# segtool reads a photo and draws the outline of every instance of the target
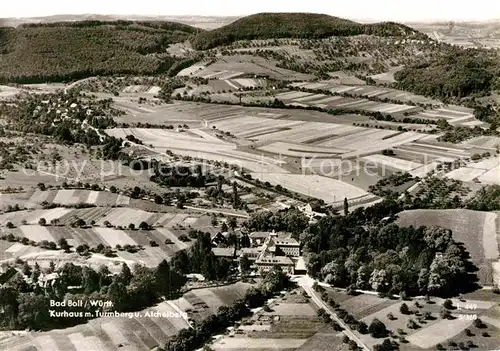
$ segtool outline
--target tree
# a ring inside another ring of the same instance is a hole
[[[131,230],[135,230],[135,224],[133,223],[129,223],[128,227],[130,231]]]
[[[363,321],[359,321],[358,326],[357,324],[357,329],[360,334],[367,334],[368,332],[368,328],[367,324]]]
[[[221,232],[227,232],[228,230],[229,229],[227,224],[225,223],[227,222],[223,222],[221,226]]]
[[[65,238],[61,238],[60,240],[59,238],[58,244],[60,248],[66,251],[69,251],[70,247],[70,246]]]
[[[344,214],[346,217],[349,213],[349,207],[348,200],[345,196],[343,205],[344,207]]]
[[[42,218],[39,219],[38,224],[41,226],[45,226],[47,223],[46,219],[42,217]]]
[[[234,231],[237,226],[237,222],[236,217],[229,217],[228,220],[228,225],[231,230]]]
[[[441,318],[444,319],[452,319],[452,316],[450,310],[446,309],[442,309],[441,312]]]
[[[9,221],[6,223],[6,227],[9,229],[11,229],[15,228],[15,225],[10,221]]]
[[[25,276],[30,277],[32,272],[31,267],[27,264],[29,263],[25,262],[23,263],[22,272]]]
[[[119,312],[124,310],[128,308],[128,294],[127,290],[125,286],[120,279],[114,279],[110,286],[108,287],[108,291],[107,295],[109,299],[112,303],[115,310]]]
[[[130,269],[126,263],[122,263],[121,271],[119,275],[119,277],[124,285],[127,286],[130,282],[133,276],[132,277],[132,273]]]
[[[376,318],[371,322],[371,323],[368,328],[369,333],[373,336],[371,337],[380,338],[385,337],[388,333],[385,324]]]
[[[243,255],[240,259],[240,269],[243,276],[247,276],[250,272],[251,268],[251,263],[247,256],[245,255]]]
[[[214,228],[215,227],[218,225],[218,220],[216,215],[214,214],[212,214],[211,219],[211,224]]]
[[[486,328],[486,324],[483,323],[481,319],[477,318],[473,321],[473,325],[477,328],[483,329]]]
[[[243,234],[240,240],[241,247],[243,248],[247,248],[251,246],[251,242],[249,236],[247,234]]]
[[[446,299],[443,304],[443,307],[449,310],[453,309],[454,308],[453,303],[450,299]]]
[[[158,204],[162,204],[163,202],[163,197],[162,197],[159,195],[155,195],[154,200],[155,203]]]
[[[353,340],[349,340],[348,344],[349,350],[357,350],[358,348],[358,347],[357,343]]]
[[[48,273],[52,273],[55,272],[55,268],[56,269],[54,261],[50,261],[49,264],[49,268]]]
[[[408,305],[406,303],[402,303],[400,307],[400,313],[406,315],[410,314],[410,311]]]
[[[139,229],[142,230],[150,230],[150,226],[147,222],[143,221],[139,224]]]

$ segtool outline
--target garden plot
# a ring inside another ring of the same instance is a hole
[[[438,226],[452,230],[454,240],[464,243],[465,247],[470,254],[472,262],[479,268],[478,275],[480,283],[488,285],[492,284],[494,275],[490,260],[497,260],[499,256],[495,221],[497,214],[479,211],[463,210],[412,210],[400,212],[397,222],[398,225],[407,227],[411,225],[417,227],[424,225],[427,226]]]
[[[339,136],[323,142],[318,143],[317,146],[328,147],[337,147],[352,150],[356,150],[359,148],[366,147],[367,144],[377,143],[390,136],[396,134],[394,131],[386,130],[379,130],[360,128],[355,129],[348,130],[348,134]]]
[[[108,245],[114,248],[117,245],[125,246],[123,245],[137,245],[137,243],[128,235],[123,231],[110,228],[99,228],[97,227],[93,229],[102,239],[108,243]]]
[[[353,199],[362,197],[368,195],[366,191],[341,181],[330,178],[314,175],[286,174],[277,174],[269,173],[265,174],[253,173],[252,175],[254,179],[259,179],[262,183],[267,181],[275,185],[279,184],[283,187],[295,192],[308,196],[324,200],[325,202],[332,203],[343,201],[344,198]]]
[[[208,305],[211,311],[211,313],[216,314],[219,307],[223,306],[225,305],[223,301],[217,297],[215,293],[208,289],[196,289],[191,292],[195,295],[195,296],[204,302]]]
[[[378,154],[373,155],[362,157],[364,161],[379,165],[383,167],[391,167],[403,171],[408,171],[422,166],[422,164],[417,162],[408,161],[394,157],[387,156]]]
[[[276,94],[276,98],[282,100],[297,100],[295,99],[311,96],[315,94],[313,93],[298,91],[290,91],[288,92],[287,92]]]
[[[47,227],[36,225],[22,225],[24,226],[20,226],[20,229],[24,237],[25,237],[36,242],[40,242],[46,240],[55,242],[55,240],[51,234],[50,233]]]

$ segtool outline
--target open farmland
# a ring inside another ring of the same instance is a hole
[[[0,349],[4,350],[21,351],[29,350],[34,351],[77,351],[120,350],[150,350],[162,346],[182,329],[189,328],[189,323],[179,312],[187,312],[189,304],[181,304],[180,300],[187,300],[183,298],[179,300],[164,301],[153,307],[121,317],[102,317],[91,320],[88,323],[65,329],[55,330],[48,332],[39,332],[31,331],[24,335],[4,339],[0,339]],[[242,283],[237,283],[223,288],[228,291],[234,291],[234,296],[241,296],[251,285]],[[235,301],[231,297],[220,301],[220,305],[229,306]],[[204,291],[215,291],[219,288],[211,288],[197,290],[200,296],[204,295]],[[169,318],[153,315],[159,312],[173,316]],[[212,309],[211,301],[201,300]]]
[[[500,280],[500,272],[495,271],[492,266],[500,258],[498,249],[497,230],[495,221],[498,214],[485,212],[466,210],[413,210],[400,213],[397,223],[402,226],[438,226],[452,230],[454,240],[464,243],[467,250],[471,255],[472,262],[479,268],[478,276],[482,284],[487,285],[491,285],[494,281],[499,284]]]
[[[221,56],[215,63],[208,65],[198,63],[185,69],[178,73],[178,76],[194,76],[209,79],[232,79],[246,74],[261,75],[265,75],[272,79],[283,80],[306,80],[311,78],[311,75],[301,73],[277,67],[275,62],[261,57],[248,55]]]
[[[252,176],[262,182],[268,182],[274,185],[278,184],[292,191],[305,195],[321,199],[330,204],[342,204],[345,198],[349,199],[350,204],[365,203],[376,200],[376,197],[368,193],[361,189],[338,180],[316,175],[307,175],[293,174],[253,173]]]
[[[479,182],[487,184],[500,184],[500,157],[494,157],[487,159],[483,160],[476,163],[470,163],[463,167],[454,170],[446,174],[446,177],[467,182],[477,179]]]
[[[379,112],[389,114],[402,114],[405,112],[412,112],[418,109],[417,107],[406,105],[401,105],[374,101],[364,98],[354,98],[310,93],[293,91],[278,94],[275,96],[286,104],[306,107],[307,106],[313,106],[326,109],[331,109],[340,108],[354,110],[358,110],[374,112]],[[331,92],[343,93],[356,88],[354,87],[349,87],[342,89],[338,89]],[[380,90],[381,94],[387,90]]]
[[[66,190],[57,190],[35,191],[28,201],[31,203],[37,203],[39,204],[43,202],[65,205],[88,204],[99,206],[125,206],[130,204],[130,197],[119,194],[102,191],[94,191],[78,189],[68,189]]]
[[[152,145],[157,153],[166,153],[167,150],[171,150],[177,154],[211,160],[226,162],[230,164],[235,164],[253,171],[276,172],[288,172],[280,167],[281,161],[263,156],[239,151],[236,144],[231,143],[217,139],[211,135],[202,131],[198,131],[194,137],[192,134],[173,132],[161,129],[147,129],[143,128],[123,129],[116,128],[105,131],[110,135],[118,137],[124,137],[127,135],[133,135],[144,142],[144,144]]]

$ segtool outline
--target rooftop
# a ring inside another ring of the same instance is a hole
[[[234,257],[236,251],[234,247],[226,248],[222,248],[214,247],[216,248],[212,248],[212,252],[213,252],[215,256],[222,257]]]
[[[285,256],[276,256],[272,257],[266,257],[260,258],[256,260],[256,264],[281,264],[294,265],[293,261],[289,258]]]

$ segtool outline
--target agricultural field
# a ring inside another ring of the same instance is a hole
[[[89,321],[88,323],[69,328],[44,332],[31,331],[24,335],[12,336],[0,339],[0,349],[16,351],[62,351],[121,350],[150,350],[162,346],[182,329],[189,328],[192,311],[196,310],[196,306],[192,306],[188,301],[189,297],[195,293],[200,302],[210,310],[216,311],[218,306],[229,306],[252,285],[241,283],[237,283],[223,288],[207,288],[194,290],[185,294],[181,299],[162,302],[155,306],[123,317],[100,317]],[[167,318],[153,315],[155,313],[162,313],[169,314],[173,317]],[[180,312],[186,312],[189,316],[186,320]],[[218,290],[224,291],[219,294]]]
[[[473,297],[465,297],[461,300],[457,299],[452,299],[455,309],[451,310],[453,318],[449,320],[443,320],[440,316],[444,300],[439,298],[432,298],[430,303],[421,298],[404,301],[380,297],[374,294],[360,294],[355,296],[349,295],[336,289],[326,288],[328,295],[357,320],[364,321],[368,326],[376,318],[386,325],[387,329],[396,335],[404,337],[407,341],[406,343],[399,342],[399,350],[417,350],[433,348],[439,343],[446,347],[449,341],[457,342],[472,340],[479,350],[488,350],[495,349],[500,341],[498,337],[498,324],[500,320],[499,312],[494,301],[499,300],[489,291],[480,299]],[[382,342],[383,339],[377,339],[368,334],[362,334],[355,332],[367,345],[371,347]],[[480,318],[487,326],[482,329],[473,326],[473,318]],[[414,312],[405,315],[400,312],[400,307],[404,303]],[[410,329],[407,325],[410,319],[418,323],[417,329]],[[431,318],[426,320],[419,318],[426,313],[430,313]],[[470,336],[466,336],[464,331],[468,328],[473,332]],[[480,334],[486,331],[491,336],[485,337]],[[392,314],[393,318],[389,318]]]
[[[209,65],[198,63],[187,68],[178,73],[178,76],[199,77],[206,79],[218,79],[223,80],[237,78],[244,75],[265,75],[272,79],[281,80],[307,80],[313,77],[309,75],[277,67],[277,61],[269,60],[261,57],[248,55],[234,55],[232,56],[224,56],[219,58],[213,63]]]
[[[361,189],[338,180],[317,175],[306,175],[294,174],[252,173],[253,178],[258,179],[262,182],[268,182],[274,185],[279,185],[292,191],[308,196],[324,200],[325,202],[336,205],[343,203],[345,197],[348,199],[350,204],[364,203],[376,200],[378,198]]]
[[[339,83],[336,79],[332,80],[321,81],[312,83],[306,82],[294,83],[290,84],[290,87],[297,88],[303,88],[309,90],[326,90],[336,94],[347,93],[354,96],[367,98],[371,97],[375,97],[379,99],[385,99],[397,101],[403,104],[409,102],[427,104],[439,104],[441,102],[400,90],[393,89],[385,87],[381,88],[373,86],[353,84]],[[378,76],[387,75],[388,74],[384,73]],[[374,76],[371,77],[375,79]]]
[[[478,277],[481,284],[486,285],[491,285],[495,282],[496,284],[500,283],[500,274],[498,262],[500,258],[498,247],[498,241],[499,229],[496,224],[497,213],[466,210],[412,210],[401,212],[396,223],[402,226],[438,226],[452,230],[453,238],[458,242],[464,243],[466,249],[471,255],[472,262],[479,268]]]
[[[349,109],[354,111],[358,110],[374,112],[379,112],[387,114],[394,114],[403,115],[404,112],[409,112],[418,111],[417,107],[409,105],[403,105],[374,101],[361,97],[357,98],[343,97],[339,95],[334,96],[317,93],[313,93],[298,91],[292,91],[277,94],[276,98],[282,101],[286,104],[292,105],[297,104],[304,107],[311,106],[327,109],[333,109],[338,108]],[[347,86],[342,86],[328,89],[330,92],[339,94],[346,93],[360,89],[366,89],[365,87]],[[367,97],[375,96],[387,93],[387,90],[380,89],[371,93],[367,93]]]
[[[334,339],[338,338],[338,345],[342,345],[342,339],[332,328],[328,326],[316,315],[317,307],[306,298],[300,294],[298,289],[289,294],[283,295],[275,299],[270,300],[268,304],[269,308],[267,312],[260,308],[252,317],[244,319],[242,323],[214,342],[210,347],[215,350],[290,350],[294,349],[301,350],[311,350],[320,343],[326,335]]]
[[[500,157],[496,157],[490,158],[474,163],[469,163],[464,167],[459,168],[451,171],[445,175],[449,178],[459,180],[465,182],[477,181],[481,183],[490,184],[500,184]]]

